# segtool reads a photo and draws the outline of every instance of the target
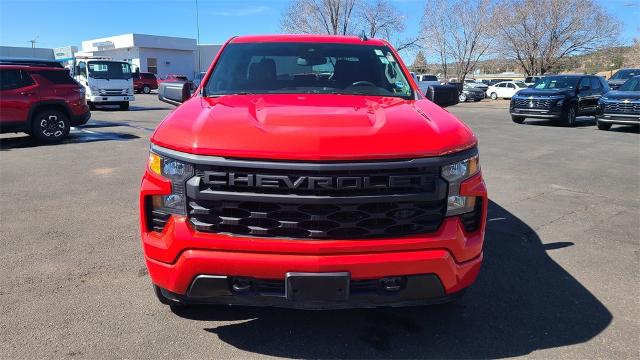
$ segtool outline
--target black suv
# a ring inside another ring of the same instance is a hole
[[[611,128],[612,124],[633,125],[640,126],[640,75],[633,77],[625,82],[618,90],[610,91],[600,98],[598,106],[599,110],[596,117],[598,130],[607,130]]]
[[[571,127],[575,125],[576,116],[596,116],[598,109],[598,101],[602,95],[610,90],[608,84],[602,77],[590,75],[554,75],[544,77],[536,82],[531,88],[523,89],[513,96],[510,105],[510,112],[513,121],[520,124],[524,122],[525,118],[543,118],[563,121],[566,125]]]

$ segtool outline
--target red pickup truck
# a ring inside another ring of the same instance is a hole
[[[180,106],[162,121],[151,138],[149,159],[142,181],[139,201],[142,244],[147,267],[158,299],[169,306],[196,304],[231,304],[316,309],[434,304],[456,300],[475,280],[481,267],[488,199],[479,164],[476,137],[466,125],[422,95],[396,51],[386,41],[347,36],[277,35],[234,37],[223,46],[193,96],[187,84],[161,83],[158,98]]]

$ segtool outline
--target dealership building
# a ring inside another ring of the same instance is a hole
[[[198,73],[206,71],[219,49],[222,45],[213,45],[197,44],[196,39],[131,33],[127,34],[82,41],[81,50],[74,46],[68,46],[52,49],[39,49],[7,47],[0,46],[0,56],[22,58],[54,58],[66,65],[71,62],[76,55],[83,55],[107,57],[116,60],[126,61],[132,64],[134,71],[147,72],[153,73],[160,77],[170,74],[184,75],[191,79]]]

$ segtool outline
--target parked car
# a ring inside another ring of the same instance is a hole
[[[470,87],[481,89],[482,91],[486,91],[488,89],[488,85],[484,84],[483,82],[479,82],[474,79],[465,79],[464,82],[464,84]]]
[[[190,81],[187,76],[183,75],[172,74],[169,74],[159,77],[157,80],[158,85],[163,82],[181,82],[185,83]]]
[[[536,82],[542,78],[542,76],[529,76],[525,78],[524,82],[528,87],[533,86]]]
[[[640,69],[632,68],[625,69],[620,69],[609,78],[608,83],[611,89],[615,90],[621,86],[629,79],[635,76],[640,75]]]
[[[145,94],[149,94],[153,90],[158,89],[158,82],[156,76],[152,73],[141,72],[133,73],[133,83],[135,92],[141,92]]]
[[[459,96],[459,102],[474,101],[480,101],[486,97],[485,92],[482,88],[470,86],[470,85],[466,83],[463,85],[463,89]]]
[[[597,112],[597,106],[599,98],[610,89],[604,78],[591,75],[555,75],[545,77],[537,82],[533,87],[522,90],[511,99],[510,110],[512,120],[517,123],[523,123],[526,118],[538,118],[562,120],[568,126],[575,126],[576,116],[594,116]]]
[[[487,95],[492,99],[495,100],[499,98],[509,99],[518,92],[527,87],[524,82],[520,81],[504,81],[488,87],[486,91]]]
[[[203,86],[204,92],[191,95],[186,83],[161,83],[158,99],[180,105],[161,122],[151,137],[150,152],[139,195],[141,235],[144,258],[159,301],[172,307],[196,303],[249,305],[315,309],[424,304],[454,301],[476,280],[482,261],[488,199],[478,160],[477,139],[467,125],[420,94],[396,51],[384,40],[341,36],[301,35],[235,36],[224,45]]]
[[[422,74],[420,75],[416,75],[417,82],[418,81],[426,81],[439,82],[439,81],[436,75]]]
[[[598,129],[603,130],[609,130],[613,124],[628,125],[640,125],[640,75],[636,75],[625,82],[618,90],[610,91],[603,95],[598,102],[598,111],[596,116]]]
[[[91,114],[85,98],[85,89],[72,78],[68,70],[60,67],[49,67],[42,65],[19,65],[14,63],[14,65],[0,65],[0,132],[24,132],[31,135],[41,142],[46,143],[56,143],[61,141],[68,135],[71,126],[84,125],[89,119]]]
[[[491,86],[496,84],[500,82],[509,81],[513,81],[510,79],[491,79],[488,85]]]

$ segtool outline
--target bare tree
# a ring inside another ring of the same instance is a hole
[[[346,35],[364,33],[369,37],[383,38],[393,42],[398,51],[412,49],[418,47],[418,38],[401,38],[397,36],[405,30],[405,18],[389,0],[293,0],[282,15],[281,26],[283,31],[291,33],[322,33],[334,35]]]
[[[444,78],[448,79],[448,66],[450,59],[450,54],[448,44],[448,19],[445,15],[448,9],[448,4],[447,0],[431,0],[426,2],[423,18],[421,24],[421,29],[419,37],[424,48],[430,52],[435,53],[442,67]]]
[[[293,33],[323,33],[333,35],[346,35],[351,33],[358,25],[353,23],[357,21],[354,10],[359,0],[293,0],[289,6],[282,15],[281,24],[282,29],[286,32]]]
[[[370,1],[359,1],[357,14],[358,22],[367,36],[371,38],[383,38],[394,43],[395,48],[399,51],[416,48],[419,42],[417,37],[413,37],[400,39],[397,35],[405,31],[405,16],[394,6],[387,0],[374,0]]]
[[[421,30],[421,37],[428,48],[435,52],[440,59],[446,78],[448,71],[448,64],[455,64],[455,73],[458,80],[463,81],[468,73],[474,69],[479,60],[486,55],[492,43],[489,30],[489,24],[493,10],[493,2],[489,0],[429,0],[426,5]]]
[[[596,50],[613,45],[618,37],[620,30],[619,22],[605,11],[603,7],[597,4],[592,0],[541,0],[533,1],[511,0],[504,0],[498,6],[493,22],[497,37],[497,44],[500,44],[499,51],[504,57],[515,60],[523,68],[527,75],[544,74],[559,64],[561,60],[569,56]],[[542,15],[541,9],[545,10]]]

